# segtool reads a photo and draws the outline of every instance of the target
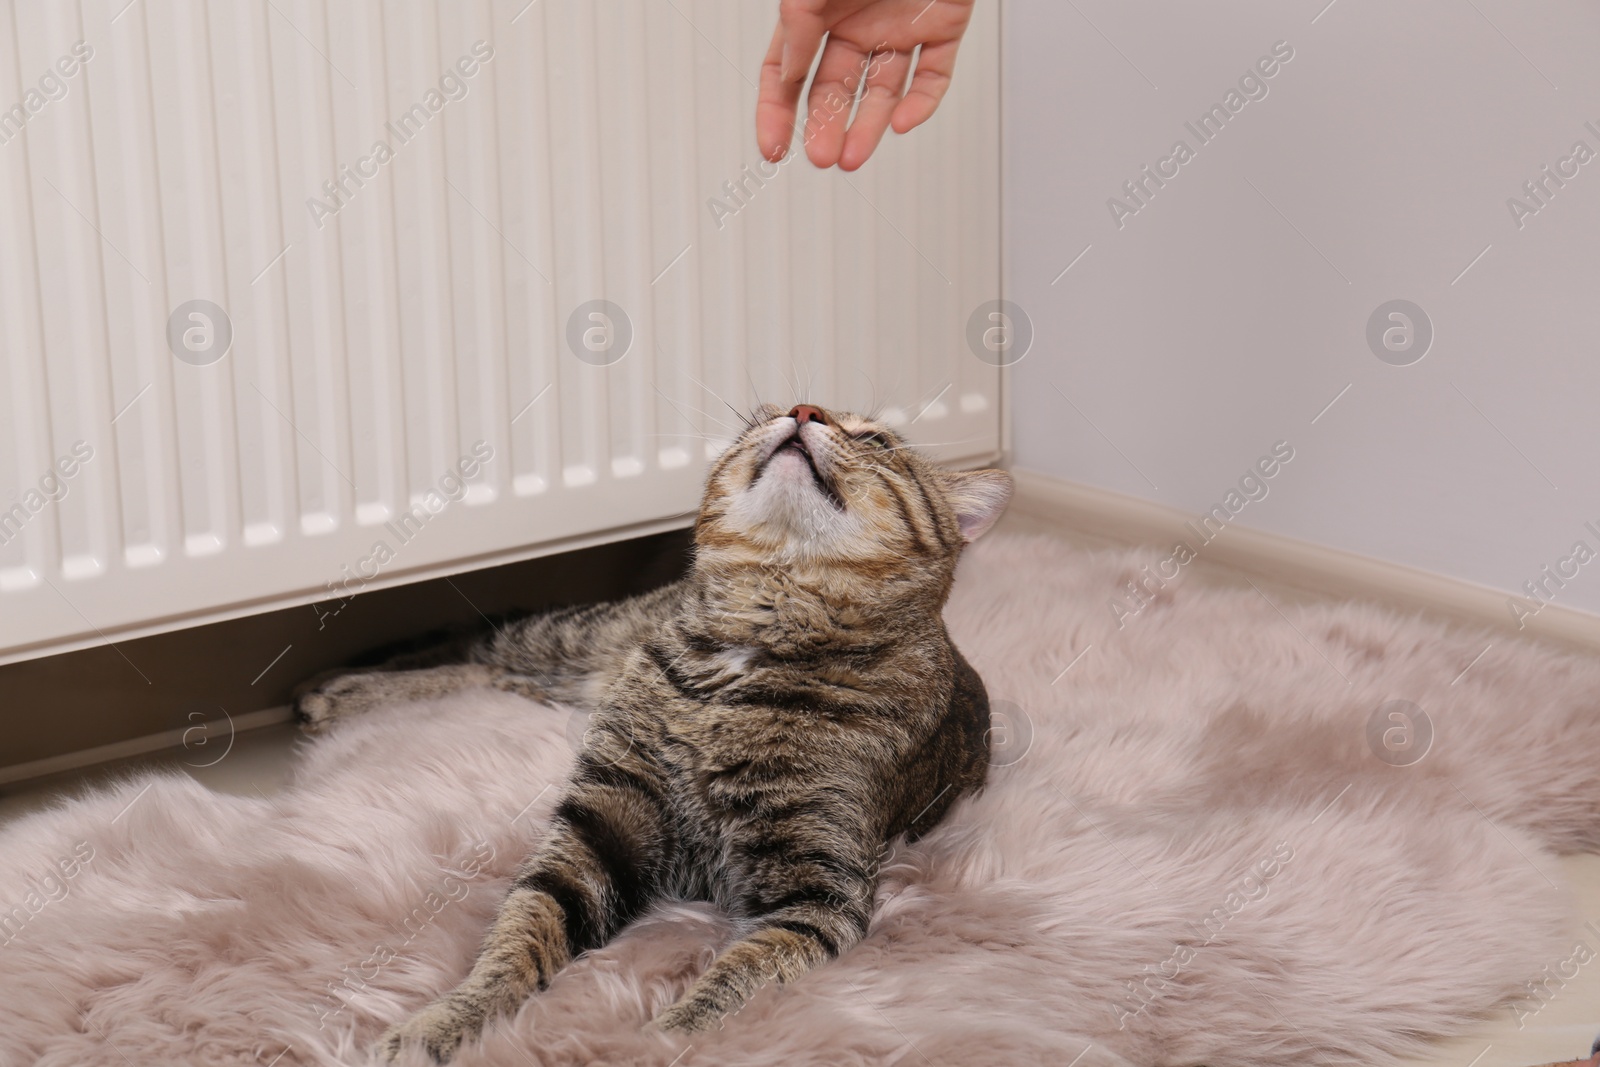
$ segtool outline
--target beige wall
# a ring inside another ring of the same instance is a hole
[[[1031,317],[1036,339],[1012,378],[1017,465],[1198,513],[1213,507],[1281,440],[1295,453],[1233,522],[1513,592],[1552,566],[1571,576],[1551,589],[1554,603],[1600,613],[1600,564],[1562,563],[1580,539],[1600,557],[1600,425],[1593,415],[1600,392],[1600,158],[1578,166],[1574,144],[1600,154],[1600,7],[1589,1],[1233,0],[1221,3],[1013,0],[1003,8],[1005,273],[1008,295]],[[1434,327],[1431,350],[1378,356],[1367,339],[1369,317],[1396,298],[1420,305]],[[1204,143],[1188,128],[1233,90],[1237,111]],[[1507,201],[1536,204],[1524,188],[1549,166],[1570,176],[1545,182],[1544,206],[1528,216]],[[1294,58],[1265,63],[1273,76],[1239,81],[1276,47]],[[1195,154],[1148,180],[1182,138]],[[1123,183],[1143,180],[1145,192],[1130,198]]]

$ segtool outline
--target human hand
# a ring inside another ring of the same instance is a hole
[[[973,0],[780,0],[778,25],[762,68],[756,118],[759,148],[769,161],[777,162],[789,151],[800,91],[825,34],[826,44],[809,94],[803,135],[808,156],[817,167],[839,166],[849,172],[865,164],[889,125],[903,135],[932,116],[950,83],[957,49],[972,12]],[[853,122],[846,128],[851,106],[864,77],[865,87]],[[919,46],[916,69],[907,89],[913,51]]]

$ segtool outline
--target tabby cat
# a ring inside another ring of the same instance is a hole
[[[712,468],[696,525],[693,569],[681,581],[631,600],[531,617],[433,655],[307,684],[295,707],[309,730],[373,706],[481,685],[593,709],[589,733],[543,844],[520,867],[469,975],[457,988],[383,1036],[379,1047],[391,1060],[407,1042],[419,1044],[442,1062],[497,1014],[514,1010],[579,953],[602,945],[659,898],[711,900],[737,918],[742,934],[654,1024],[676,1032],[713,1028],[771,978],[787,982],[854,945],[868,930],[880,853],[892,838],[929,831],[957,799],[982,787],[988,766],[988,700],[980,678],[952,644],[941,617],[961,549],[995,523],[1010,497],[1011,479],[1002,470],[944,471],[912,451],[886,425],[801,404],[786,413],[768,404]]]

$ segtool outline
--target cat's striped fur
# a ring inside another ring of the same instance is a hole
[[[603,944],[658,898],[714,900],[741,922],[742,934],[656,1023],[672,1031],[711,1028],[771,979],[788,981],[854,945],[869,927],[879,855],[888,840],[932,828],[956,799],[982,786],[987,768],[988,701],[981,681],[953,645],[940,618],[960,550],[997,518],[1011,493],[1003,471],[946,472],[915,454],[888,427],[858,416],[799,406],[787,414],[768,405],[713,466],[696,527],[693,570],[677,583],[631,600],[529,618],[435,659],[393,664],[401,670],[349,675],[318,683],[300,696],[297,710],[314,729],[340,714],[389,701],[482,683],[595,709],[588,738],[542,845],[522,866],[469,976],[458,988],[384,1036],[388,1055],[415,1041],[442,1060],[497,1013],[513,1010],[580,952]]]

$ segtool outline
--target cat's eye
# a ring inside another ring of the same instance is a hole
[[[875,446],[881,449],[888,449],[893,447],[892,442],[887,436],[881,433],[870,431],[855,435],[855,439]]]

